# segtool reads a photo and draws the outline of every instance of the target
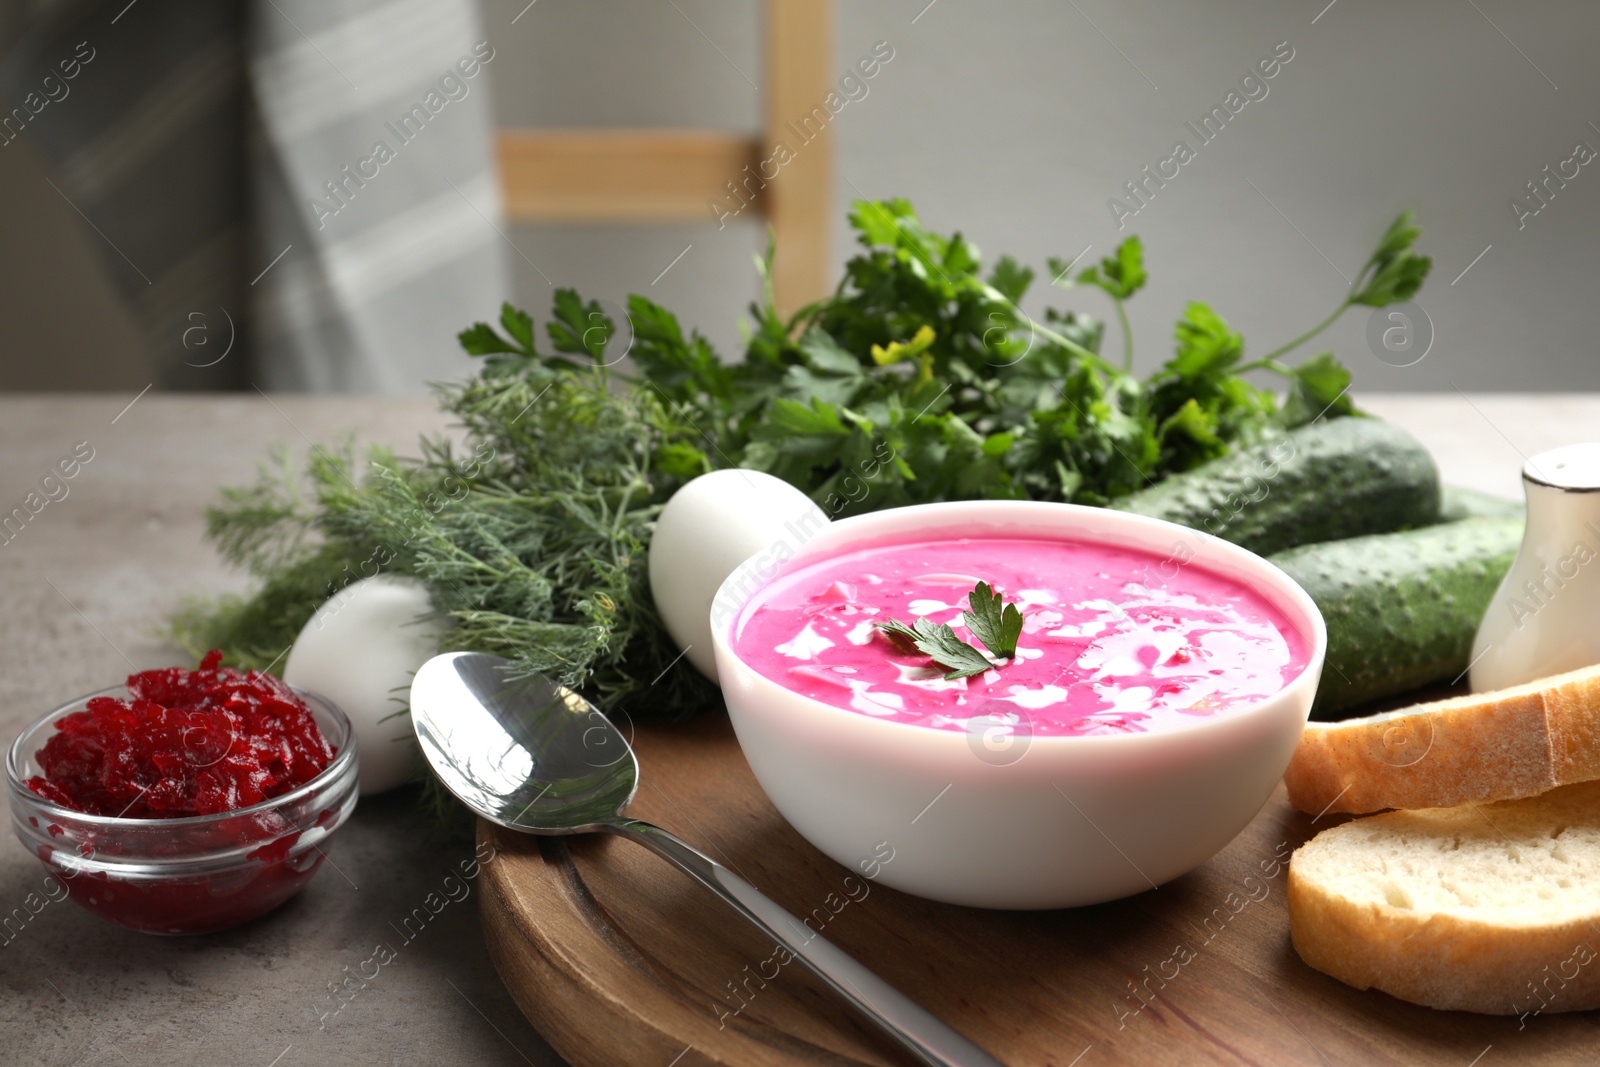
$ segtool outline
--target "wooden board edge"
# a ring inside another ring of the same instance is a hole
[[[614,1067],[618,1064],[673,1063],[678,1067],[799,1067],[816,1064],[855,1067],[868,1065],[782,1034],[797,1046],[785,1050],[762,1038],[763,1027],[741,1018],[720,1029],[708,1006],[695,1005],[664,976],[654,972],[641,953],[619,938],[598,902],[589,894],[561,839],[544,839],[531,849],[523,838],[508,849],[507,832],[480,821],[477,840],[495,847],[495,861],[484,864],[480,918],[490,959],[516,1005],[552,1047],[575,1067]],[[523,923],[509,901],[521,896],[518,878],[557,882],[553,893],[570,903],[562,917],[584,917],[580,924],[563,923],[553,914],[537,930]],[[615,1024],[596,1028],[597,1014]]]

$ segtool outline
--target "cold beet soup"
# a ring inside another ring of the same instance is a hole
[[[859,548],[811,563],[779,577],[754,594],[735,622],[732,649],[752,669],[795,692],[861,714],[937,729],[966,730],[975,716],[1027,724],[1032,735],[1109,735],[1161,730],[1247,706],[1278,692],[1307,667],[1313,650],[1275,605],[1244,583],[1193,564],[1179,565],[1149,552],[1094,543],[1040,538],[973,537],[941,540],[905,540]],[[974,591],[980,581],[1021,614],[1020,627],[1011,656],[996,655],[972,632]],[[937,634],[940,644],[968,644],[990,662],[966,677],[882,626],[890,620]]]

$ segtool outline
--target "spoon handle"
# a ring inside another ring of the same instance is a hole
[[[606,830],[640,843],[684,870],[727,902],[756,927],[816,973],[835,992],[929,1067],[1004,1067],[998,1060],[979,1048],[801,922],[739,876],[663,828],[639,820],[622,819],[603,825]]]

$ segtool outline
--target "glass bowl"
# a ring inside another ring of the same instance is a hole
[[[79,904],[107,921],[151,934],[198,934],[226,929],[265,914],[297,893],[322,864],[328,839],[346,822],[358,798],[358,759],[354,731],[342,712],[315,694],[296,688],[336,755],[316,778],[279,796],[245,808],[209,815],[165,819],[115,818],[86,814],[57,806],[27,788],[25,781],[42,772],[35,759],[62,717],[83,710],[95,696],[126,698],[126,686],[117,686],[73,700],[31,724],[14,742],[5,761],[9,803],[16,835]]]

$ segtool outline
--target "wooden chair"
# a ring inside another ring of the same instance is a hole
[[[778,246],[772,278],[778,308],[786,314],[832,290],[829,238],[833,222],[831,200],[833,153],[831,125],[797,152],[762,189],[759,170],[780,140],[795,145],[796,137],[784,127],[811,113],[832,88],[832,0],[765,0],[764,21],[763,132],[754,137],[719,131],[654,129],[549,129],[503,130],[498,137],[499,166],[507,213],[516,222],[641,223],[695,221],[721,225],[753,221],[770,224]],[[759,192],[748,209],[720,223],[714,204],[737,207],[729,184]]]

